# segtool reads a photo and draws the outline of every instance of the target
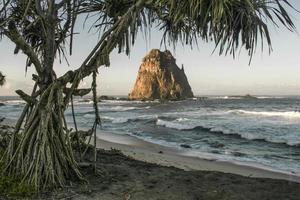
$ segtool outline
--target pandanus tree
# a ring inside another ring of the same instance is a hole
[[[2,73],[1,71],[0,74],[0,86],[3,86],[4,85],[6,80],[5,81],[5,77]]]
[[[230,54],[235,55],[236,50],[243,48],[252,56],[259,43],[265,44],[270,52],[272,48],[268,26],[272,25],[285,27],[291,31],[296,29],[286,9],[288,7],[292,7],[287,0],[130,0],[1,0],[0,7],[0,36],[8,38],[15,46],[14,54],[23,53],[27,57],[25,68],[33,66],[35,70],[33,76],[34,86],[31,95],[19,90],[15,91],[26,101],[26,105],[16,125],[15,130],[3,159],[5,174],[22,177],[23,181],[33,185],[38,189],[44,187],[59,185],[63,186],[70,177],[82,178],[70,141],[70,130],[64,116],[64,112],[75,95],[85,95],[91,91],[94,98],[95,122],[92,130],[95,130],[99,121],[98,109],[96,101],[96,86],[97,69],[102,66],[110,66],[109,54],[115,49],[120,53],[129,54],[139,32],[151,32],[151,29],[162,32],[162,42],[166,44],[175,44],[179,42],[189,46],[196,44],[198,40],[214,43],[220,54]],[[86,21],[92,20],[92,27],[99,32],[99,39],[89,54],[74,71],[68,71],[58,78],[54,69],[54,61],[72,54],[74,29],[79,17],[86,17]],[[90,76],[94,77],[91,88],[83,90],[78,89],[81,79]]]

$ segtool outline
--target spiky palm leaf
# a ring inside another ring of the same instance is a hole
[[[270,52],[272,49],[271,39],[268,27],[274,25],[278,28],[280,23],[289,30],[294,31],[296,27],[285,9],[288,7],[294,8],[287,0],[193,0],[145,0],[145,7],[140,13],[136,13],[133,18],[134,23],[129,26],[130,30],[128,33],[124,34],[124,38],[119,38],[121,49],[125,48],[128,53],[129,43],[124,41],[130,41],[134,43],[138,28],[143,28],[144,32],[149,27],[156,26],[163,34],[162,42],[170,44],[180,43],[193,46],[201,39],[207,42],[212,41],[219,50],[219,54],[231,54],[234,56],[237,49],[244,46],[251,58],[259,42],[261,42],[261,47],[266,44]],[[99,16],[95,26],[101,30],[106,30],[109,25],[114,23],[115,19],[121,16],[132,5],[136,3],[136,0],[125,0],[121,1],[107,0],[91,0],[89,7],[84,7],[85,11],[92,12],[98,12]]]
[[[6,81],[5,77],[2,73],[1,71],[0,73],[0,86],[3,86],[4,85]]]

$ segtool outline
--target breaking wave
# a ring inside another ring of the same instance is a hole
[[[293,118],[299,118],[300,120],[300,112],[298,111],[282,111],[284,112],[276,111],[256,111],[238,110],[233,110],[228,112],[233,113],[239,114],[252,115],[262,116],[271,117],[276,117]]]
[[[261,135],[257,135],[252,133],[246,132],[241,132],[237,133],[227,129],[220,127],[211,127],[201,126],[193,124],[186,124],[180,123],[180,118],[173,121],[166,121],[161,119],[157,119],[156,124],[157,126],[161,126],[173,129],[184,131],[204,131],[217,134],[231,135],[236,137],[254,141],[262,141],[271,143],[282,144],[290,146],[294,146],[300,147],[300,140],[297,140],[285,138],[281,138],[269,137]]]

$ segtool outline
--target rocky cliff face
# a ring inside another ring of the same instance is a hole
[[[183,68],[183,66],[181,70],[176,64],[176,60],[169,51],[162,52],[157,49],[152,49],[150,53],[143,58],[143,63],[141,64],[136,82],[132,91],[129,95],[129,99],[136,100],[152,100],[156,99],[169,100],[177,100],[186,98],[193,97],[193,93],[189,84]]]

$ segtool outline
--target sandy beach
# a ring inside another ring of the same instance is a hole
[[[81,166],[81,172],[86,182],[72,181],[67,187],[54,190],[46,191],[39,195],[32,198],[36,199],[42,199],[107,200],[165,200],[169,199],[180,200],[239,200],[243,199],[248,200],[298,200],[300,195],[300,179],[296,176],[257,167],[253,167],[227,162],[204,158],[195,157],[189,149],[171,148],[154,144],[126,135],[120,135],[104,132],[98,133],[97,145],[98,149],[97,156],[97,173],[95,173],[92,163],[93,163],[94,153],[91,147],[82,162],[91,163],[85,166]],[[11,199],[6,196],[0,195],[0,199]],[[1,127],[0,132],[5,130],[10,127]]]
[[[127,135],[119,135],[106,132],[102,132],[97,134],[97,147],[106,150],[114,149],[121,150],[122,153],[137,160],[158,164],[164,166],[170,166],[182,169],[188,171],[194,170],[209,171],[214,171],[235,174],[247,177],[263,178],[280,179],[300,183],[300,176],[291,173],[280,171],[264,166],[252,163],[236,163],[218,160],[204,156],[200,157],[194,154],[192,150],[180,148],[173,148],[155,144]]]

